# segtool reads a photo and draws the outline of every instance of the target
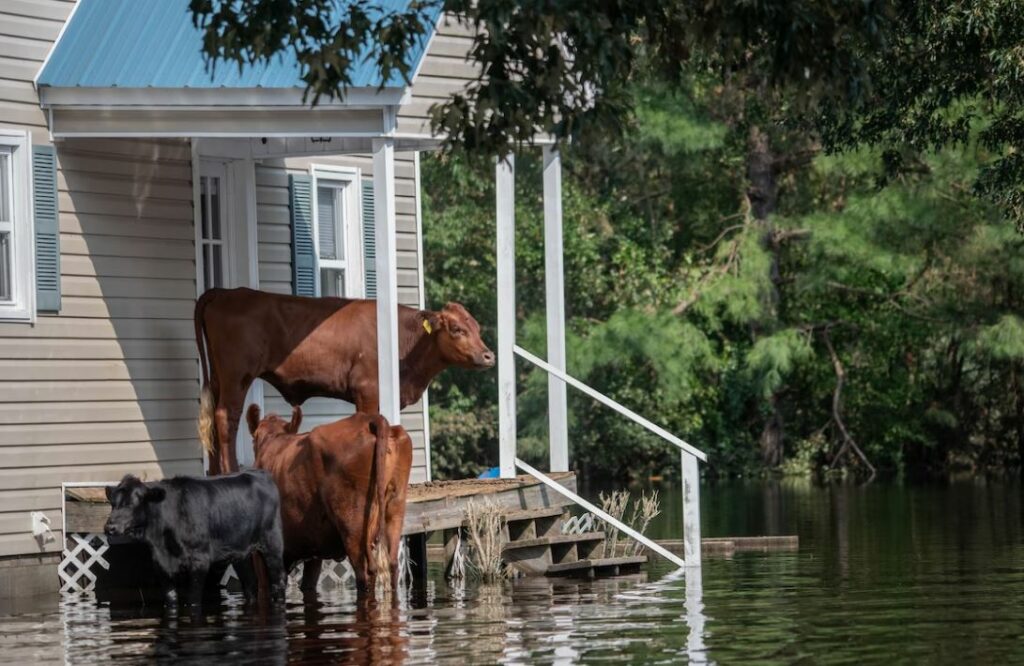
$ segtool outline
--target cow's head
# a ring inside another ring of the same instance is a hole
[[[164,500],[166,494],[164,488],[157,485],[147,485],[131,474],[125,476],[116,487],[106,487],[106,496],[111,505],[112,510],[105,524],[104,531],[108,536],[126,536],[137,539],[143,536],[148,522],[150,505]]]
[[[445,362],[461,367],[481,370],[493,367],[495,363],[495,355],[485,344],[481,338],[479,324],[460,303],[447,303],[441,311],[430,313],[424,321],[424,327],[428,334],[436,336],[436,343]]]
[[[281,434],[295,434],[301,425],[302,415],[301,407],[293,406],[291,421],[286,421],[275,414],[269,414],[261,420],[260,415],[260,409],[258,405],[252,404],[247,411],[246,418],[248,426],[254,442],[254,448],[258,448],[267,438]]]

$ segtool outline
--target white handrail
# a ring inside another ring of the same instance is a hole
[[[581,382],[529,352],[515,344],[513,349],[516,354],[540,368],[553,375],[596,400],[625,416],[689,454],[703,462],[707,461],[706,454],[664,429]]]
[[[601,519],[615,527],[654,552],[680,567],[686,567],[686,562],[670,551],[610,515],[594,505],[516,457],[515,463],[518,467],[547,486],[586,509]],[[614,557],[614,552],[605,556]]]

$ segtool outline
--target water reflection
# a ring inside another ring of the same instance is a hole
[[[705,557],[701,578],[695,570],[675,572],[659,562],[638,576],[588,582],[532,578],[493,585],[447,585],[438,569],[424,586],[409,591],[397,608],[357,605],[354,593],[344,588],[322,592],[318,600],[290,590],[286,605],[276,612],[254,613],[236,596],[227,594],[195,621],[187,613],[171,617],[134,599],[112,603],[89,596],[67,597],[57,605],[0,607],[0,652],[5,663],[292,663],[417,664],[641,662],[668,663],[806,662],[903,663],[935,662],[1000,663],[1024,661],[1024,643],[1019,639],[1024,618],[1024,531],[1020,485],[973,480],[967,483],[921,487],[816,487],[792,483],[704,488],[705,534],[712,536],[798,532],[802,547],[795,553],[737,554],[731,559]],[[678,525],[667,521],[659,529],[677,536]]]

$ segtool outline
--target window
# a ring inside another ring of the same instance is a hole
[[[316,166],[313,170],[313,181],[316,197],[314,212],[315,241],[316,245],[318,291],[319,295],[352,298],[364,298],[364,282],[360,210],[360,179],[358,170],[335,167]]]
[[[28,321],[32,320],[35,283],[35,265],[32,254],[34,229],[30,200],[29,142],[27,133],[21,132],[14,133],[0,131],[0,320],[17,320]]]
[[[200,180],[200,255],[201,277],[200,293],[213,287],[227,287],[227,260],[226,233],[227,222],[225,213],[227,204],[225,189],[225,170],[222,164],[203,164]]]

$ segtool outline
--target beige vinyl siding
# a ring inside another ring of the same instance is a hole
[[[195,437],[197,366],[192,320],[195,286],[190,147],[185,141],[99,140],[67,140],[58,144],[62,306],[59,316],[40,315],[36,324],[0,323],[0,497],[12,500],[0,503],[0,556],[39,552],[28,531],[30,510],[44,510],[59,527],[60,483],[67,481],[115,481],[128,471],[149,478],[202,473],[202,456]],[[60,544],[50,543],[46,549],[59,549]]]
[[[35,324],[0,323],[0,557],[41,552],[30,532],[30,511],[42,510],[50,517],[59,539],[44,546],[46,551],[61,550],[60,483],[72,481],[114,481],[129,472],[151,478],[202,471],[201,452],[195,438],[197,364],[191,319],[195,290],[190,149],[186,141],[70,140],[58,144],[62,309],[58,316],[41,314]],[[31,83],[74,3],[61,0],[0,0],[0,127],[31,131],[33,144],[50,143],[44,115]]]
[[[469,27],[459,23],[452,16],[445,16],[439,22],[437,30],[431,40],[428,49],[412,87],[412,102],[401,108],[398,117],[398,129],[399,133],[430,134],[429,109],[433,104],[442,102],[455,93],[461,92],[469,81],[476,78],[480,67],[467,60],[473,42],[473,33]]]
[[[31,131],[33,143],[48,143],[48,136],[45,115],[39,105],[32,82],[74,4],[73,0],[0,0],[0,128],[11,128]]]
[[[343,166],[359,168],[363,178],[372,177],[372,158],[368,156],[318,157],[312,158],[290,158],[286,160],[269,160],[256,166],[258,243],[260,288],[279,293],[292,293],[290,218],[288,196],[288,173],[308,174],[312,164]],[[416,198],[413,157],[411,153],[397,153],[396,158],[396,209],[399,299],[402,304],[417,308],[420,303],[416,227]],[[418,403],[403,410],[403,425],[409,432],[414,444],[412,482],[426,481],[426,466],[422,404]],[[303,430],[338,419],[355,411],[350,403],[327,399],[312,399],[303,405]],[[265,385],[265,410],[282,414],[290,414],[290,407],[271,386]]]

